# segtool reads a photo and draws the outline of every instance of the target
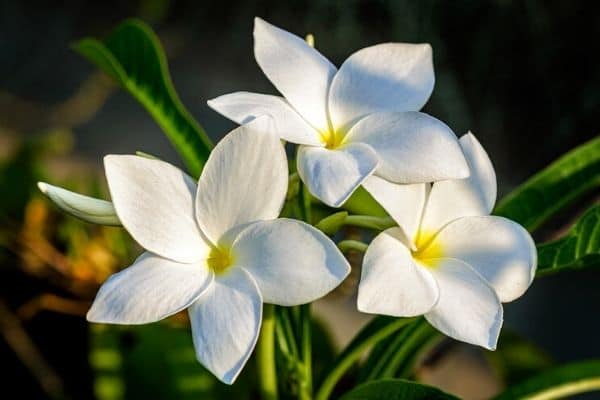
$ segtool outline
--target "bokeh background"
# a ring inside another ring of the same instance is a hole
[[[3,389],[22,398],[64,397],[69,398],[168,398],[172,383],[194,395],[252,398],[253,392],[224,388],[203,374],[200,380],[189,352],[189,334],[177,318],[167,323],[177,334],[168,334],[154,326],[132,330],[88,326],[82,317],[99,284],[109,273],[129,263],[137,251],[120,229],[92,227],[60,214],[36,192],[35,181],[43,178],[96,196],[107,195],[100,167],[105,153],[130,153],[140,149],[180,165],[179,160],[164,135],[139,104],[68,47],[75,40],[86,36],[103,37],[124,18],[138,17],[154,26],[167,52],[174,84],[184,104],[216,142],[234,125],[206,107],[206,100],[236,90],[275,93],[252,58],[252,23],[256,15],[297,34],[314,33],[317,48],[339,66],[348,55],[363,47],[387,41],[428,42],[433,46],[437,84],[425,111],[445,121],[459,136],[471,129],[489,152],[497,170],[500,196],[560,155],[598,134],[600,102],[600,5],[591,1],[432,1],[324,1],[174,1],[162,0],[83,2],[79,1],[45,2],[3,0],[0,4],[0,355]],[[535,343],[557,362],[600,357],[598,308],[600,301],[598,270],[537,280],[527,295],[505,308],[506,328]],[[328,328],[334,342],[343,344],[366,318],[352,310],[352,283],[319,306],[321,318],[335,321]],[[551,238],[579,211],[573,208],[541,231],[539,239]],[[460,394],[465,385],[454,374],[434,376],[434,381]],[[473,375],[483,368],[470,347],[460,351],[461,363],[474,363]],[[483,398],[501,385],[491,377],[488,386],[466,393],[473,398]],[[253,376],[248,371],[239,387]]]

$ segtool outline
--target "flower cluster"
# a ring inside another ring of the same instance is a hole
[[[103,284],[88,314],[88,320],[101,323],[136,324],[155,322],[187,308],[198,360],[223,382],[232,384],[250,356],[259,336],[263,302],[286,306],[309,303],[327,294],[343,281],[351,268],[331,239],[308,223],[279,217],[288,189],[288,166],[282,140],[298,144],[297,173],[312,195],[330,207],[341,207],[359,186],[363,186],[399,225],[378,234],[366,250],[358,292],[358,309],[364,312],[402,317],[422,315],[436,328],[453,338],[494,350],[502,323],[502,303],[521,297],[532,281],[536,266],[535,245],[525,229],[510,220],[490,215],[496,199],[496,177],[488,155],[470,132],[459,140],[446,124],[420,111],[434,88],[432,50],[428,44],[387,43],[365,48],[351,55],[339,69],[299,37],[256,18],[254,32],[256,62],[283,97],[245,92],[230,93],[207,102],[212,108],[241,125],[226,136],[212,152],[197,183],[178,168],[159,160],[129,155],[110,155],[105,158],[106,175],[113,204],[98,203],[103,213],[117,213],[99,220],[118,221],[146,251],[131,265]],[[39,188],[64,207],[84,199],[42,183]]]

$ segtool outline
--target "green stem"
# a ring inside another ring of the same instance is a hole
[[[341,240],[337,245],[340,250],[341,251],[345,253],[346,252],[350,250],[353,250],[364,253],[367,250],[368,246],[366,243],[360,241],[354,240]]]
[[[275,362],[275,326],[274,305],[270,304],[263,304],[263,320],[257,346],[257,354],[258,370],[261,398],[264,400],[278,400],[277,385],[277,374]]]
[[[299,395],[299,399],[304,400],[312,400],[312,342],[311,327],[310,304],[300,305],[302,329],[302,340],[301,344],[302,354],[302,381],[300,382]]]

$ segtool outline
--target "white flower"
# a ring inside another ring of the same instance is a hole
[[[194,344],[198,360],[222,381],[231,385],[254,349],[260,327],[263,301],[288,306],[310,302],[324,295],[337,286],[349,274],[349,265],[332,241],[319,231],[303,222],[278,217],[285,198],[288,183],[286,157],[279,138],[265,128],[264,118],[230,132],[213,150],[197,185],[190,177],[175,167],[162,161],[127,155],[110,155],[105,158],[106,174],[112,199],[120,221],[138,243],[147,250],[128,268],[112,276],[101,288],[87,316],[93,322],[123,324],[141,324],[157,321],[187,308],[191,322]]]
[[[338,70],[322,55],[299,37],[256,18],[254,29],[254,56],[264,73],[284,97],[244,92],[236,92],[208,101],[210,107],[237,123],[246,123],[258,116],[269,115],[274,118],[280,138],[300,145],[297,162],[298,173],[312,194],[330,206],[337,207],[343,204],[363,181],[373,173],[396,183],[419,183],[468,177],[469,172],[455,135],[444,123],[426,114],[418,112],[428,100],[434,85],[434,78],[431,47],[427,44],[385,43],[363,49],[351,55]]]
[[[461,137],[460,142],[472,173],[468,179],[443,181],[432,184],[397,185],[376,177],[369,177],[364,186],[382,205],[400,226],[383,232],[374,239],[365,254],[358,296],[358,308],[364,312],[404,317],[422,315],[435,327],[447,335],[456,339],[491,349],[495,348],[503,319],[503,309],[501,303],[511,301],[521,296],[531,284],[535,273],[537,252],[532,238],[522,226],[508,219],[490,215],[496,199],[496,179],[493,167],[485,151],[471,133]]]

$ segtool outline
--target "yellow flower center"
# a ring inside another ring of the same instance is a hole
[[[443,247],[439,240],[434,240],[436,232],[419,231],[416,237],[415,243],[417,249],[412,251],[412,257],[427,267],[433,268],[437,266],[439,259],[443,257]]]
[[[343,144],[345,136],[342,132],[330,128],[319,132],[321,142],[325,145],[326,148],[331,150],[339,147]]]
[[[217,275],[224,273],[228,268],[234,264],[235,260],[233,255],[230,249],[228,248],[213,247],[209,254],[209,256],[206,261],[208,266],[213,272],[216,276]]]

